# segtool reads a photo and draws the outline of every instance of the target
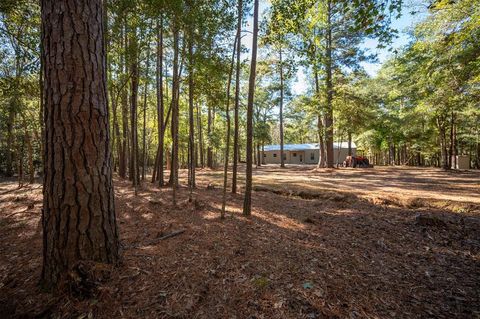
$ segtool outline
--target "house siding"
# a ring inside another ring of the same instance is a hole
[[[319,160],[319,149],[308,149],[306,150],[299,150],[283,151],[286,156],[285,163],[288,164],[317,164]],[[280,150],[273,150],[269,151],[264,151],[264,160],[266,164],[280,164]],[[340,149],[334,149],[334,164],[338,164],[336,163],[342,164],[345,159],[348,155],[348,148],[342,148]],[[356,154],[356,149],[352,147],[352,155],[355,156]],[[300,162],[300,154],[302,157],[302,162]],[[298,156],[292,156],[294,152]],[[276,156],[273,155],[276,154]]]

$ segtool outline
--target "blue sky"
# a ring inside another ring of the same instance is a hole
[[[409,41],[408,31],[412,29],[413,26],[425,17],[425,8],[424,1],[420,0],[407,0],[404,4],[401,17],[392,21],[392,26],[399,31],[398,38],[394,39],[390,49],[394,49],[399,48],[407,44]],[[363,43],[362,47],[373,53],[376,53],[379,61],[375,63],[362,63],[362,65],[371,76],[375,76],[380,68],[383,62],[385,62],[392,53],[389,48],[379,49],[377,47],[378,41],[372,39],[368,39]],[[297,94],[301,94],[305,92],[309,86],[309,84],[302,69],[299,69],[297,73],[297,77],[292,86],[292,93]],[[269,7],[269,0],[260,0],[260,22],[266,9]],[[242,44],[251,50],[252,42],[252,37],[250,32],[244,37],[242,39]],[[246,29],[252,31],[253,27],[253,18],[249,17]],[[410,11],[414,10],[422,12],[412,15]],[[250,59],[250,52],[245,53],[245,58]]]

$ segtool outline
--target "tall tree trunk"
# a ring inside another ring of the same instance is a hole
[[[157,111],[158,133],[158,139],[159,143],[158,147],[157,172],[157,178],[159,182],[159,186],[163,186],[164,182],[164,173],[163,169],[164,155],[164,140],[165,130],[163,125],[164,119],[164,113],[163,90],[163,13],[160,18],[160,21],[157,25],[157,66],[156,71],[157,93]]]
[[[284,142],[283,121],[283,111],[284,89],[284,84],[283,65],[282,52],[282,48],[280,47],[279,51],[280,73],[280,106],[279,110],[280,124],[279,130],[280,136],[280,156],[281,168],[285,167],[284,158]]]
[[[138,122],[137,118],[138,98],[138,80],[139,76],[138,63],[138,45],[136,31],[134,27],[130,46],[131,45],[130,69],[131,75],[131,96],[130,100],[131,110],[130,109],[131,117],[131,169],[130,174],[133,184],[135,191],[135,195],[137,195],[138,189],[138,137],[137,126]]]
[[[56,287],[60,279],[82,260],[91,260],[100,262],[115,263],[118,259],[119,242],[115,216],[109,137],[106,87],[105,56],[102,21],[102,6],[100,0],[82,1],[80,6],[92,14],[86,15],[76,7],[68,5],[66,0],[41,0],[42,18],[42,42],[44,50],[43,56],[45,63],[44,101],[45,111],[45,165],[42,220],[43,228],[43,256],[42,285],[48,289]],[[83,57],[82,52],[89,52],[88,58]]]
[[[196,108],[197,125],[198,135],[198,139],[200,163],[201,167],[203,168],[205,167],[204,156],[204,149],[203,134],[202,125],[201,114],[201,110],[197,101]]]
[[[327,102],[325,116],[326,141],[327,161],[327,167],[332,168],[334,167],[334,159],[333,136],[333,92],[332,69],[332,65],[333,61],[332,56],[332,26],[331,22],[332,12],[332,5],[331,0],[327,0],[327,20],[326,43],[326,60],[325,64],[326,74],[325,82],[326,80]]]
[[[7,126],[7,139],[6,160],[6,169],[5,174],[8,178],[9,177],[13,176],[13,151],[12,153],[13,145],[13,131],[15,116],[14,107],[10,105],[9,110]]]
[[[125,179],[127,175],[128,159],[127,145],[128,141],[128,101],[126,85],[121,90],[122,118],[122,139],[121,143],[122,145],[121,150],[121,154],[119,157],[119,174],[121,178]],[[121,67],[123,71],[125,77],[127,73],[127,56],[125,52],[125,55],[122,55],[120,61]],[[126,53],[127,51],[127,32],[123,28],[121,29],[122,35],[122,43]],[[125,26],[126,24],[126,20],[124,20]]]
[[[209,140],[212,134],[212,107],[209,105],[208,104],[207,132],[209,138]],[[211,145],[211,142],[210,139],[207,148],[207,167],[211,169],[213,168],[213,153]]]
[[[317,129],[319,148],[319,158],[317,166],[319,168],[321,168],[325,166],[325,154],[324,133],[323,135],[324,130],[320,109],[319,107],[317,118]],[[318,71],[315,67],[314,73],[315,81],[315,90],[320,104],[320,91],[319,80]]]
[[[245,194],[243,208],[243,215],[251,215],[251,203],[252,181],[252,168],[253,160],[252,162],[253,140],[253,109],[255,85],[257,55],[258,18],[258,12],[259,0],[254,0],[254,18],[253,33],[252,54],[250,71],[248,96],[247,105],[247,136],[246,159],[246,177]]]
[[[439,130],[440,152],[440,165],[443,169],[447,169],[449,168],[447,147],[446,134],[447,128],[446,130],[445,119],[442,117],[437,117],[436,122],[437,120],[437,126]]]
[[[33,152],[32,139],[31,141],[32,136],[30,131],[28,129],[25,119],[24,120],[24,127],[25,141],[27,149],[28,155],[27,153],[28,159],[28,167],[29,179],[29,183],[32,184],[34,183],[34,173],[33,156]]]
[[[235,90],[234,113],[234,139],[233,143],[232,176],[232,193],[236,194],[237,190],[237,176],[239,157],[239,105],[240,83],[240,67],[241,59],[240,61],[241,49],[241,36],[240,36],[237,43],[236,60]],[[237,9],[238,13],[237,20],[237,34],[241,34],[242,21],[243,9],[243,5],[242,0],[238,0],[238,5]]]
[[[147,45],[146,63],[145,78],[144,90],[143,99],[143,119],[142,142],[142,180],[145,180],[145,171],[147,162],[146,158],[147,156],[146,137],[146,124],[147,102],[147,97],[148,83],[149,75],[150,53],[150,47],[148,43]]]
[[[179,31],[178,26],[176,21],[173,21],[173,35],[174,39],[173,44],[174,48],[173,74],[172,93],[172,143],[173,141],[172,150],[172,164],[171,171],[172,197],[173,205],[176,205],[176,194],[178,183],[178,161],[179,157],[178,152],[178,142],[179,134],[178,136],[179,128],[178,129],[179,121],[179,103],[178,103],[179,69],[178,57],[179,53]]]
[[[224,163],[223,182],[222,208],[221,215],[222,220],[225,216],[227,187],[228,177],[229,154],[230,142],[231,127],[230,112],[230,92],[232,75],[233,71],[235,54],[237,41],[240,39],[240,34],[237,29],[237,32],[233,46],[231,62],[228,76],[226,98],[226,142]]]
[[[188,79],[189,93],[189,157],[189,161],[188,165],[189,169],[189,200],[192,201],[193,188],[195,188],[195,171],[194,148],[194,85],[193,70],[194,66],[193,55],[193,34],[191,31],[189,37],[188,49],[188,53],[189,59],[188,63],[189,69]]]

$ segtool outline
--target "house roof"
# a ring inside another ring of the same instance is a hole
[[[284,144],[284,151],[295,151],[310,150],[314,150],[319,149],[319,144],[317,143],[307,143],[305,144]],[[334,149],[338,149],[340,148],[344,149],[348,149],[348,142],[334,142]],[[279,151],[280,149],[280,145],[266,145],[264,148],[265,151]],[[351,145],[352,149],[356,149],[356,144],[352,141]]]

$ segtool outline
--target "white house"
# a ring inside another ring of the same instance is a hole
[[[317,164],[319,160],[319,143],[308,143],[306,144],[284,144],[284,162],[287,164]],[[280,145],[268,145],[264,147],[263,158],[265,164],[280,164]],[[348,155],[348,142],[335,143],[334,144],[334,163],[342,164],[345,159]],[[352,141],[351,145],[352,151],[352,155],[355,156],[356,152],[356,146]]]

